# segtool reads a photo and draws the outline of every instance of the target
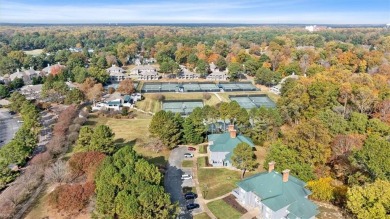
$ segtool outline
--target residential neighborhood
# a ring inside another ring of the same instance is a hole
[[[140,219],[385,219],[390,217],[390,31],[387,24],[388,5],[380,1],[234,1],[213,2],[141,1],[40,1],[14,0],[0,5],[0,219],[85,219],[89,218]]]

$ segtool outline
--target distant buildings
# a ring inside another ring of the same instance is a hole
[[[130,75],[136,76],[138,79],[139,80],[158,80],[159,78],[159,74],[158,76],[157,70],[154,66],[148,65],[137,65],[139,66],[135,66],[131,71]]]
[[[229,78],[228,73],[228,69],[224,70],[225,71],[220,71],[220,70],[213,62],[209,64],[209,68],[211,72],[210,74],[206,76],[206,79],[209,80],[228,80]]]
[[[200,74],[192,72],[185,67],[186,66],[180,65],[180,68],[181,70],[176,76],[177,79],[184,79],[189,80],[198,79],[200,78]]]
[[[328,29],[328,28],[327,26],[323,26],[311,25],[312,26],[307,26],[304,28],[310,32],[320,31]]]
[[[34,78],[38,77],[40,73],[39,71],[36,71],[31,67],[27,70],[22,69],[21,72],[18,68],[17,71],[11,74],[7,77],[5,76],[3,80],[5,81],[3,82],[9,82],[13,81],[18,78],[23,79],[23,82],[26,84],[31,84],[33,78]]]
[[[66,68],[66,66],[62,65],[58,62],[57,64],[53,65],[48,64],[48,66],[44,68],[43,68],[41,72],[46,76],[48,76],[50,74],[55,75],[59,73],[62,69]]]
[[[115,65],[111,65],[113,66],[105,70],[109,73],[110,77],[110,82],[115,83],[115,82],[119,82],[125,79],[126,78],[125,71],[124,69]]]

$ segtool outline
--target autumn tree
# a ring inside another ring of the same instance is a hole
[[[331,137],[327,128],[317,119],[311,119],[311,120],[303,122],[290,131],[285,134],[285,141],[288,146],[298,151],[300,155],[302,161],[306,162],[311,165],[315,166],[319,165],[319,166],[323,165],[327,162],[331,155],[331,149],[329,144],[331,141]]]
[[[149,126],[149,130],[152,135],[153,136],[158,137],[167,147],[171,149],[177,146],[177,145],[180,141],[182,133],[181,134],[182,122],[183,122],[179,114],[176,114],[176,115],[169,111],[168,112],[164,111],[158,111],[153,117],[151,122]]]
[[[354,186],[348,189],[347,196],[347,208],[359,219],[373,218],[377,219],[389,217],[390,207],[390,182],[381,180],[378,180],[373,183],[367,184],[363,186]]]
[[[119,84],[117,91],[121,93],[121,94],[125,94],[129,95],[133,93],[135,90],[133,82],[131,79],[126,79],[122,81]]]

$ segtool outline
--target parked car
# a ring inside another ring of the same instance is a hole
[[[183,174],[181,177],[182,180],[192,179],[192,176],[188,174]]]
[[[191,151],[196,151],[196,148],[192,147],[188,147],[188,150]]]
[[[200,207],[199,204],[193,203],[186,205],[187,210],[190,210],[195,209]]]
[[[192,199],[196,199],[198,197],[197,194],[196,194],[192,192],[189,192],[184,195],[184,196],[186,200]]]
[[[194,155],[190,153],[185,153],[184,156],[186,158],[192,158]]]

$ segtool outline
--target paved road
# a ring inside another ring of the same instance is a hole
[[[6,144],[12,139],[14,135],[17,131],[21,125],[21,123],[17,123],[18,119],[9,114],[9,110],[7,109],[1,108],[0,111],[0,147],[1,147]]]
[[[188,174],[192,175],[192,168],[181,168],[181,166],[183,159],[189,159],[184,157],[184,153],[188,152],[187,147],[182,146],[176,148],[172,150],[168,161],[169,162],[167,170],[165,175],[164,182],[165,188],[168,193],[170,193],[172,202],[178,202],[181,209],[181,211],[178,218],[183,219],[192,218],[191,212],[189,211],[186,210],[185,205],[194,201],[186,201],[183,196],[182,189],[184,187],[194,187],[194,183],[193,180],[181,180],[181,174]],[[193,213],[197,212],[202,210],[200,209],[196,209],[192,211]],[[196,199],[195,202],[196,204]]]

